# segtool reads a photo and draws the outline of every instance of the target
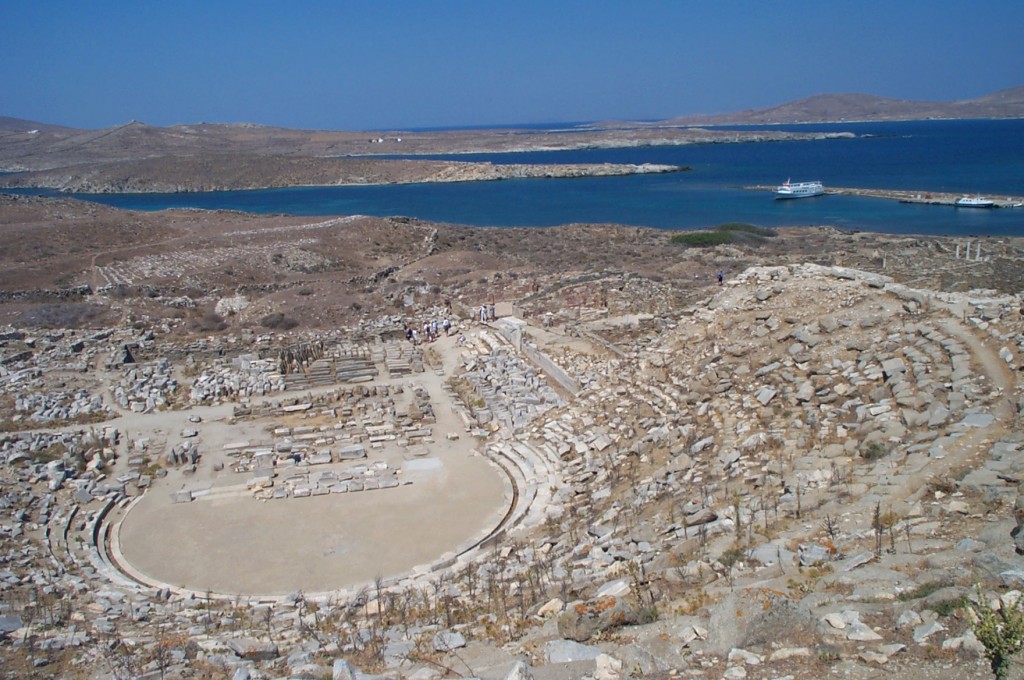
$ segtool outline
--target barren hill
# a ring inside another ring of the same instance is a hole
[[[815,122],[981,118],[1013,118],[1024,117],[1024,86],[1002,90],[980,98],[943,102],[895,99],[860,93],[821,94],[763,109],[751,109],[733,113],[679,117],[667,122],[674,125],[769,124]]]
[[[769,131],[742,133],[652,129],[641,124],[622,129],[586,131],[484,130],[381,133],[295,130],[252,125],[216,125],[206,124],[157,127],[135,122],[100,130],[79,130],[59,127],[45,128],[26,121],[11,123],[12,131],[0,131],[0,170],[10,172],[47,170],[87,164],[135,161],[146,159],[211,155],[226,156],[265,156],[289,158],[333,158],[347,156],[449,154],[621,147],[740,141],[775,141],[780,139],[813,138],[821,135]]]

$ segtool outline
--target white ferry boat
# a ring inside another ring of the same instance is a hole
[[[824,194],[825,190],[821,181],[811,181],[792,183],[789,179],[773,191],[778,199],[800,198],[818,196]]]
[[[984,208],[992,208],[996,206],[993,200],[979,196],[963,196],[955,201],[954,204],[957,207]]]

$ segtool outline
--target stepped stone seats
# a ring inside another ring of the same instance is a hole
[[[307,376],[311,385],[320,386],[333,384],[336,380],[334,368],[334,363],[332,359],[326,357],[317,360],[312,363],[307,371]]]
[[[378,374],[376,363],[379,352],[371,350],[367,345],[342,344],[335,347],[331,353],[334,360],[334,368],[337,381],[342,382],[367,382],[373,380]]]
[[[415,372],[423,372],[422,350],[418,347],[402,342],[390,342],[385,344],[383,361],[389,378],[408,376]]]
[[[337,380],[343,382],[365,382],[373,380],[377,374],[377,369],[368,357],[342,357],[335,360],[335,370]]]
[[[307,375],[303,372],[294,372],[287,375],[285,381],[287,390],[300,390],[307,389],[312,386]]]
[[[331,385],[341,382],[371,382],[378,374],[377,363],[383,360],[383,351],[361,343],[350,343],[346,342],[333,346],[322,356],[311,361],[308,365],[304,362],[293,364],[294,368],[286,377],[286,388],[292,390]]]

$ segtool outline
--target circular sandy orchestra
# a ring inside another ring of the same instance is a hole
[[[123,581],[195,596],[273,600],[295,592],[344,595],[370,585],[396,585],[460,567],[479,556],[516,525],[539,522],[557,465],[535,452],[502,444],[480,445],[489,431],[471,428],[465,405],[445,378],[469,343],[489,341],[488,353],[505,342],[487,333],[466,338],[444,337],[435,343],[438,368],[359,384],[308,389],[301,396],[243,410],[227,405],[136,415],[123,422],[130,438],[164,446],[168,472],[142,495],[100,513],[93,535],[104,567]]]

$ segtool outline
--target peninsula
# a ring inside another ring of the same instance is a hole
[[[490,181],[506,179],[590,177],[679,172],[690,168],[656,164],[502,164],[424,160],[378,159],[370,157],[306,158],[272,156],[198,155],[88,164],[22,173],[0,177],[0,187],[43,188],[75,193],[176,193],[312,186],[371,185],[444,182]]]

